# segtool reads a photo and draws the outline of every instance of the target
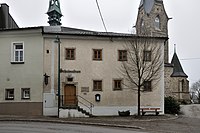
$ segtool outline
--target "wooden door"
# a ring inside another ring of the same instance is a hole
[[[64,105],[67,106],[73,106],[77,105],[76,89],[77,88],[73,85],[66,85],[64,89]]]

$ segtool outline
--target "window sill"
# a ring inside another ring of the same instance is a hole
[[[11,64],[25,64],[25,62],[11,62]]]
[[[93,90],[94,92],[98,91],[102,92],[102,90]]]
[[[67,58],[64,60],[75,60],[75,58]]]
[[[122,89],[120,88],[114,88],[113,91],[122,91]]]
[[[21,100],[30,100],[30,98],[21,98]]]
[[[14,100],[14,98],[5,98],[5,100]]]
[[[93,59],[93,61],[102,61],[102,59]]]
[[[122,62],[127,61],[127,59],[119,59],[118,61]]]

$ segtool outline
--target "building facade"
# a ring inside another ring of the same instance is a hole
[[[0,69],[0,76],[1,74],[0,81],[1,86],[0,89],[0,114],[7,115],[11,114],[20,115],[42,115],[42,111],[43,105],[42,101],[43,97],[42,95],[43,91],[43,50],[43,41],[40,29],[20,30],[14,30],[4,30],[0,32],[0,53],[1,57],[0,58],[1,62]]]
[[[126,79],[120,71],[123,62],[128,62],[129,59],[127,55],[128,51],[125,46],[129,41],[134,42],[140,39],[139,45],[148,44],[149,51],[148,62],[158,53],[151,52],[151,46],[161,47],[159,53],[161,57],[159,61],[162,62],[159,74],[159,80],[155,84],[154,81],[146,87],[148,91],[141,91],[141,107],[159,108],[161,114],[164,114],[164,100],[165,92],[170,92],[169,89],[176,87],[181,82],[175,83],[170,87],[172,81],[170,73],[166,77],[166,71],[172,72],[172,70],[165,69],[164,65],[168,64],[168,33],[167,24],[168,18],[162,0],[152,0],[149,2],[142,0],[139,9],[136,25],[137,34],[130,34],[102,32],[97,32],[60,26],[61,10],[58,10],[60,4],[59,0],[50,0],[50,6],[48,12],[49,17],[52,21],[49,20],[51,26],[47,26],[12,29],[0,29],[0,59],[2,63],[0,67],[0,114],[13,115],[37,115],[69,117],[104,116],[118,115],[118,111],[130,111],[131,115],[137,114],[138,95],[136,85],[130,88],[125,87]],[[50,18],[56,15],[60,18],[55,21]],[[168,91],[163,88],[168,85]],[[174,69],[173,65],[170,64],[171,68]],[[187,79],[186,76],[181,78]],[[170,80],[163,80],[167,78]]]
[[[58,42],[55,42],[57,35],[60,39],[60,108],[59,112],[61,117],[76,117],[80,116],[82,117],[86,114],[76,110],[78,109],[76,108],[83,109],[90,114],[98,116],[105,115],[118,115],[118,111],[123,110],[130,110],[132,114],[136,114],[137,108],[137,93],[131,89],[127,89],[123,86],[124,78],[120,73],[119,70],[122,64],[120,51],[124,51],[125,37],[134,40],[138,37],[131,34],[102,33],[62,27],[60,26],[50,26],[46,27],[24,28],[9,30],[4,30],[0,32],[1,46],[1,59],[4,65],[1,65],[1,76],[1,90],[1,109],[0,114],[18,114],[14,111],[16,107],[20,107],[18,113],[22,113],[32,115],[57,115],[58,111],[58,48]],[[161,72],[161,79],[151,92],[143,92],[141,95],[141,107],[157,107],[164,111],[164,104],[163,100],[164,96],[164,73]],[[165,38],[155,38],[154,45],[164,46]],[[113,40],[109,40],[111,36]],[[22,107],[28,107],[25,109]]]

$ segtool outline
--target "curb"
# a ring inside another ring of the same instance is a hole
[[[137,126],[120,125],[112,124],[95,123],[85,122],[69,121],[57,120],[53,120],[37,119],[23,119],[7,118],[2,118],[4,119],[0,119],[0,121],[17,121],[21,122],[19,121],[24,122],[42,122],[53,123],[68,124],[75,124],[82,125],[95,126],[110,127],[125,128],[141,129],[145,129],[144,128]]]

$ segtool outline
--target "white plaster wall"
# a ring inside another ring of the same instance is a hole
[[[94,104],[93,113],[99,115],[104,115],[102,114],[111,115],[116,115],[119,109],[123,109],[126,110],[130,109],[132,114],[134,114],[138,111],[136,110],[137,104],[137,92],[130,89],[123,89],[123,91],[113,91],[113,79],[123,79],[119,69],[122,63],[118,61],[118,50],[124,50],[125,41],[121,39],[114,39],[111,42],[108,37],[105,39],[92,37],[94,38],[87,37],[81,38],[77,37],[73,38],[64,36],[60,36],[61,40],[61,68],[65,70],[77,70],[82,72],[73,74],[77,89],[77,94],[83,97]],[[162,110],[164,106],[164,71],[161,74],[161,78],[159,82],[152,92],[144,93],[141,94],[141,106],[160,107]],[[76,60],[65,60],[65,48],[76,48]],[[103,49],[103,61],[93,61],[93,49]],[[93,80],[103,80],[103,91],[93,91]],[[52,41],[56,38],[47,37],[45,40],[45,47],[51,50]],[[65,79],[68,74],[66,73],[61,73],[61,82],[63,88]],[[101,101],[96,103],[95,99],[95,95],[100,93],[101,97]],[[81,87],[89,87],[89,92],[85,93],[81,92]],[[57,70],[55,69],[55,78],[54,83],[56,89],[57,86]],[[45,67],[46,71],[50,71],[50,66],[48,62]],[[157,41],[156,45],[164,45],[163,41]],[[48,54],[47,59],[50,60],[50,56]],[[57,57],[55,55],[55,62],[57,61]],[[45,90],[50,91],[50,87]],[[164,51],[162,51],[162,52],[164,56]],[[60,93],[62,94],[63,89]],[[164,65],[162,69],[164,70]],[[56,64],[55,68],[57,68]]]
[[[40,35],[41,32],[37,30],[23,30],[19,31],[18,30],[14,31],[2,32],[0,34],[0,63],[1,61],[0,70],[0,101],[3,102],[12,102],[14,101],[9,101],[7,100],[5,101],[5,89],[14,88],[14,95],[15,93],[14,102],[17,102],[42,102],[43,84],[43,40],[41,34]],[[11,64],[11,46],[12,42],[24,42],[24,64]],[[29,100],[21,100],[21,88],[30,88],[31,94],[31,99]]]

